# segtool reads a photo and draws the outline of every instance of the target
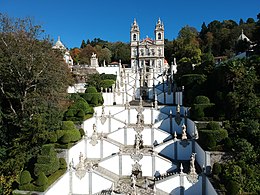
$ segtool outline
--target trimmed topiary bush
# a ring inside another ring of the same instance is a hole
[[[194,102],[194,104],[210,104],[210,101],[208,97],[204,96],[196,96]]]
[[[79,132],[82,138],[85,134],[85,133],[84,129],[80,128],[79,131]]]
[[[61,129],[64,130],[71,130],[76,128],[74,122],[72,121],[64,121],[63,120]]]
[[[56,143],[58,139],[57,140],[57,136],[56,132],[50,132],[49,135],[49,142],[52,143]]]
[[[79,131],[80,130],[74,129],[72,130],[64,130],[65,132],[63,136],[62,136],[60,140],[62,142],[60,143],[66,144],[71,142],[75,142],[81,139],[81,135]]]
[[[215,146],[216,148],[216,143],[217,143],[215,138],[213,134],[207,131],[206,132],[203,130],[204,131],[200,130],[199,133],[199,139],[198,141],[199,143],[202,147],[203,148],[206,150],[212,150]]]
[[[48,182],[48,178],[46,176],[43,172],[40,172],[38,177],[35,183],[37,186],[47,186]]]
[[[207,125],[207,127],[206,128],[210,130],[220,130],[221,128],[218,122],[212,121],[210,121]]]
[[[212,173],[215,175],[219,175],[221,173],[222,169],[221,164],[220,165],[217,161],[216,164],[215,162],[213,166]]]
[[[59,158],[60,165],[60,169],[66,169],[67,168],[67,164],[65,159],[63,158]]]
[[[41,154],[38,155],[37,159],[37,163],[35,163],[34,172],[35,176],[39,176],[40,172],[42,172],[47,176],[53,173],[58,170],[60,166],[56,151],[54,149],[54,145],[52,144],[47,144],[42,146]]]
[[[223,141],[224,146],[224,150],[228,152],[232,150],[233,146],[233,144],[232,140],[228,137],[226,137]]]
[[[101,87],[103,87],[103,89],[112,87],[112,85],[116,82],[113,80],[103,80],[101,83]]]
[[[56,130],[57,139],[59,140],[65,133],[65,131],[63,130]]]
[[[32,180],[32,179],[31,175],[29,171],[26,170],[24,171],[20,174],[20,182],[19,180],[20,184],[21,185],[29,184]]]
[[[86,93],[97,93],[97,89],[95,87],[91,86],[90,86],[86,89]]]

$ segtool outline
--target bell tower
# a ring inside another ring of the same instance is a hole
[[[140,36],[140,32],[139,27],[136,21],[136,19],[134,19],[134,21],[131,27],[130,35],[131,45],[131,67],[136,68],[137,68],[138,64],[138,58],[139,46]]]
[[[159,18],[155,27],[155,32],[154,30],[155,36],[155,44],[158,45],[164,45],[164,26],[160,19],[161,18]]]
[[[139,27],[136,21],[136,19],[134,19],[134,21],[131,27],[130,38],[131,42],[131,46],[137,46],[138,41],[139,43],[140,37],[140,32]]]

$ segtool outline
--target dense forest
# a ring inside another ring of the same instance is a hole
[[[99,92],[102,84],[112,83],[115,78],[111,75],[91,76],[93,85],[88,88],[85,94],[68,96],[66,92],[67,86],[74,83],[73,78],[62,58],[61,53],[52,49],[52,41],[48,38],[40,38],[43,31],[40,26],[33,24],[30,19],[19,19],[0,14],[0,194],[11,194],[12,190],[17,188],[22,189],[45,190],[49,181],[55,179],[54,174],[67,168],[64,159],[56,159],[54,147],[66,148],[82,137],[84,132],[76,126],[93,114],[93,106],[102,105],[102,99]],[[224,194],[260,194],[260,155],[260,149],[259,145],[260,135],[259,119],[260,115],[260,13],[256,20],[249,18],[245,21],[241,19],[238,23],[232,20],[214,21],[208,24],[202,23],[200,31],[190,26],[183,27],[175,40],[165,40],[165,57],[169,63],[177,58],[178,71],[174,78],[176,83],[180,86],[185,86],[184,97],[185,106],[191,106],[190,117],[195,120],[204,121],[211,121],[207,127],[199,127],[199,142],[204,149],[223,151],[229,156],[221,162],[214,164],[211,177],[214,187]],[[70,52],[76,64],[89,64],[89,59],[93,51],[97,54],[101,65],[104,59],[107,63],[120,60],[126,64],[130,62],[130,43],[117,42],[113,43],[97,38],[93,40],[83,40],[80,47],[71,49]],[[237,40],[242,32],[251,40]],[[236,58],[236,55],[244,52],[248,55],[244,58]],[[222,59],[222,63],[216,63],[216,57]],[[217,122],[222,122],[220,127]],[[96,82],[99,86],[93,86]],[[47,161],[49,165],[43,164]]]

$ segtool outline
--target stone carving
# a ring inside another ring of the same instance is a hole
[[[96,58],[96,54],[94,53],[93,52],[91,57],[94,59]]]
[[[131,177],[131,184],[135,191],[136,187],[136,179],[135,175],[132,174]]]
[[[184,123],[182,126],[183,130],[182,128],[182,140],[187,140],[186,127]]]
[[[141,152],[140,154],[140,149],[144,147],[143,146],[142,134],[137,133],[135,136],[135,152],[130,155],[133,160],[138,162],[143,158],[143,154]]]
[[[195,167],[195,154],[197,153],[192,153],[191,157],[190,158],[190,171],[194,171]]]
[[[143,166],[136,161],[135,164],[132,165],[132,174],[136,176],[136,178],[141,178],[142,177],[142,173],[141,166]]]
[[[105,106],[103,104],[102,106],[102,111],[100,119],[102,125],[106,122],[107,116],[106,118],[104,110]]]
[[[143,114],[139,112],[137,115],[137,123],[135,124],[139,124],[143,125],[144,123],[144,115]]]
[[[195,165],[195,154],[197,153],[192,153],[191,157],[190,158],[190,172],[187,176],[188,181],[190,181],[192,183],[196,183],[198,180],[198,176],[196,172]]]
[[[80,179],[81,179],[85,176],[86,172],[85,166],[84,164],[84,160],[83,155],[80,151],[79,159],[79,163],[78,163],[75,168],[76,172],[75,175]]]
[[[91,137],[90,136],[91,141],[89,143],[93,146],[94,146],[98,143],[97,139],[98,141],[98,135],[96,131],[96,126],[97,125],[93,124],[93,133]]]

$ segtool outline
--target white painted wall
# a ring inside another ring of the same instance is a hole
[[[64,194],[69,194],[69,172],[67,172],[59,179],[46,191],[45,190],[45,195],[55,195],[62,194],[66,195]]]
[[[132,173],[132,164],[134,164],[133,158],[132,160],[131,157],[126,155],[122,155],[122,175],[126,176],[130,176]]]
[[[88,194],[89,192],[89,174],[87,171],[86,174],[82,179],[79,179],[76,175],[74,171],[72,174],[72,192],[76,194]]]
[[[92,174],[92,194],[97,193],[105,189],[109,189],[112,185],[112,182],[107,179],[105,179],[105,178],[101,176],[96,174]]]
[[[119,175],[119,156],[117,155],[115,155],[110,158],[104,160],[99,163],[100,166],[118,175]],[[96,181],[95,183],[97,184]]]
[[[84,157],[86,156],[85,153],[86,155],[85,150],[85,142],[83,138],[82,140],[68,150],[68,158],[69,162],[66,162],[69,164],[72,160],[73,158],[74,165],[78,164],[79,160],[79,156],[81,151]]]
[[[165,192],[167,192],[169,194],[180,194],[180,188],[179,190],[180,184],[180,179],[179,175],[176,175],[172,177],[171,178],[157,184],[156,183],[156,188],[157,188],[164,191]]]

